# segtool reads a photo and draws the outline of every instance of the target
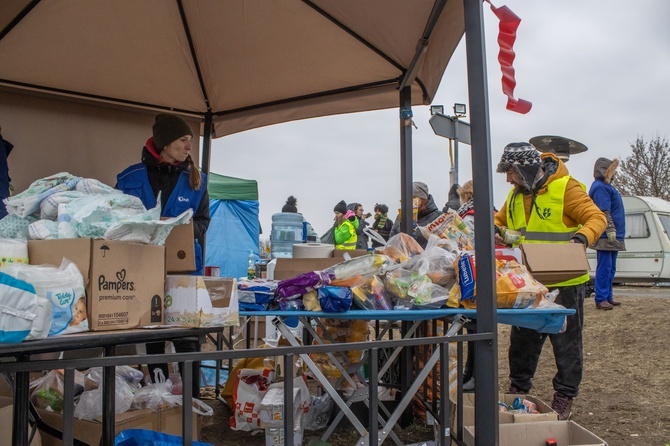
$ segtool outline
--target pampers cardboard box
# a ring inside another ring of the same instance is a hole
[[[29,241],[28,247],[31,264],[44,264],[59,265],[64,257],[74,262],[84,277],[86,287],[89,328],[95,331],[126,329],[150,325],[163,325],[163,303],[165,276],[165,248],[160,246],[128,242],[85,238],[79,239],[65,239]]]

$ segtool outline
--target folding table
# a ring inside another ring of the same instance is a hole
[[[476,310],[457,309],[450,308],[434,310],[352,310],[340,313],[301,311],[240,311],[240,317],[271,316],[277,328],[293,347],[300,347],[299,342],[283,321],[289,317],[297,317],[302,323],[304,327],[319,345],[329,342],[314,329],[312,322],[319,327],[321,318],[352,320],[386,321],[387,325],[378,336],[381,337],[388,329],[388,324],[395,321],[413,322],[407,331],[401,334],[404,340],[414,335],[419,324],[424,321],[451,318],[451,327],[445,333],[446,338],[456,334],[469,318],[476,318]],[[307,353],[300,353],[300,357],[332,398],[341,411],[321,439],[325,441],[342,418],[346,417],[361,436],[356,445],[367,445],[368,431],[352,411],[350,407],[354,401],[363,401],[376,415],[378,402],[376,393],[377,383],[373,383],[360,389],[356,389],[356,384],[348,374],[352,371],[347,369],[335,355],[328,353],[330,359],[354,390],[353,394],[345,400],[324,375]],[[573,314],[575,310],[561,309],[497,309],[498,322],[528,328],[547,333],[557,333],[561,330],[568,315]],[[412,383],[393,412],[389,413],[383,405],[378,407],[387,413],[386,421],[380,414],[377,418],[381,426],[379,433],[379,443],[383,442],[387,437],[391,437],[396,444],[402,445],[393,428],[438,360],[447,358],[447,354],[438,344],[420,372],[414,378]],[[398,354],[400,349],[396,349],[386,360],[379,371],[378,376],[383,375]],[[442,420],[441,426],[446,426],[446,401],[443,401]]]

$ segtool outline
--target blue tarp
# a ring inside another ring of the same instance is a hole
[[[206,266],[219,266],[221,277],[233,277],[238,278],[247,275],[249,253],[253,252],[258,260],[260,228],[259,217],[259,203],[255,200],[228,200],[210,199],[210,213],[211,219],[206,238]]]

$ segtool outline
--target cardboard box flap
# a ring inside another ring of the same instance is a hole
[[[89,274],[91,263],[91,247],[93,239],[89,238],[78,238],[74,239],[34,240],[28,241],[28,256],[31,265],[49,265],[60,266],[64,258],[72,262],[76,265],[83,277],[85,286],[89,285]]]
[[[183,224],[174,226],[171,231],[165,242],[166,268],[168,274],[189,273],[195,271],[196,267],[194,240],[194,233],[193,222],[192,220],[187,224]]]
[[[339,258],[278,258],[274,271],[274,280],[284,280],[312,271],[320,271],[343,261],[341,257]]]

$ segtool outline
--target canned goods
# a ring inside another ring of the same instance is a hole
[[[205,266],[205,276],[215,277],[219,277],[220,275],[220,268],[217,266]]]
[[[502,227],[500,231],[500,234],[503,240],[506,245],[513,245],[518,244],[521,240],[521,233],[517,231]]]

